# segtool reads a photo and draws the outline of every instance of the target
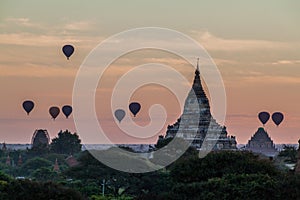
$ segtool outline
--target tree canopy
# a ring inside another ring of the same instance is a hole
[[[72,155],[81,151],[81,146],[82,148],[81,141],[77,133],[72,134],[72,133],[67,130],[65,131],[61,131],[57,134],[59,135],[53,139],[50,145],[50,150],[55,153],[62,154],[70,154]]]

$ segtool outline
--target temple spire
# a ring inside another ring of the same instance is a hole
[[[195,73],[197,77],[198,76],[200,75],[199,64],[199,58],[197,58],[197,65]]]
[[[60,171],[57,158],[56,159],[55,164],[53,170],[57,172],[59,172]]]

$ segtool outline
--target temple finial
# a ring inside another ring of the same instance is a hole
[[[197,71],[199,71],[199,58],[197,58]]]

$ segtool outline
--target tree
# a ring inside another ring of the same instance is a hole
[[[173,138],[165,138],[161,135],[160,135],[158,140],[155,146],[155,148],[159,149],[165,146],[171,142]]]
[[[296,163],[297,161],[297,152],[296,147],[287,145],[283,145],[283,151],[280,152],[278,156],[281,157],[287,158],[285,160],[285,162],[292,163]]]
[[[32,172],[38,169],[43,168],[49,168],[53,167],[53,163],[43,158],[40,158],[36,157],[38,158],[33,158],[26,161],[23,165],[20,170],[20,175],[23,176],[27,176],[31,175]]]
[[[71,200],[80,200],[84,199],[79,192],[76,191],[72,189],[64,187],[58,184],[51,182],[41,183],[43,182],[36,182],[28,180],[12,180],[6,184],[2,184],[2,186],[0,189],[0,199],[15,199],[30,200],[34,199],[45,200],[49,199],[62,200],[68,199]]]
[[[193,182],[205,181],[211,178],[221,177],[227,174],[243,173],[244,174],[257,174],[255,173],[267,174],[271,176],[277,175],[278,171],[272,164],[269,160],[265,160],[259,159],[259,157],[251,153],[247,152],[221,151],[219,152],[211,152],[205,157],[201,159],[195,156],[190,158],[187,160],[180,160],[174,164],[171,168],[171,172],[170,174],[173,179],[178,182],[188,183]]]
[[[267,175],[263,174],[229,174],[219,178],[212,178],[207,181],[203,182],[197,182],[185,184],[182,183],[175,186],[170,193],[168,199],[185,199],[194,200],[199,199],[208,200],[212,199],[235,200],[243,199],[250,200],[257,200],[261,199],[268,200],[281,199],[280,197],[279,186],[277,180]]]
[[[43,167],[41,168],[40,168],[36,170],[31,173],[31,178],[32,176],[35,180],[40,181],[47,181],[52,180],[52,181],[59,176],[58,175],[56,172],[49,168]]]
[[[105,165],[99,161],[95,158],[93,156],[89,151],[85,151],[80,154],[79,161],[80,165],[70,168],[63,172],[63,175],[74,180],[79,180],[84,183],[84,187],[80,189],[81,192],[88,195],[94,194],[101,193],[100,187],[103,179],[110,183],[107,185],[106,192],[111,194],[118,195],[118,191],[122,188],[126,189],[129,187],[129,183],[130,175],[127,173],[116,170],[109,167]]]
[[[58,137],[52,139],[52,143],[50,145],[50,150],[55,153],[62,154],[72,154],[72,155],[81,151],[81,146],[82,148],[81,141],[76,133],[73,134],[67,130],[65,131],[61,131],[58,133]]]
[[[10,181],[12,178],[8,175],[4,173],[1,171],[0,172],[0,181]]]

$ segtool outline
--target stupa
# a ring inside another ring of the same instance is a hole
[[[277,155],[279,152],[277,151],[273,142],[266,131],[265,132],[264,128],[260,127],[256,132],[251,138],[248,142],[245,149],[252,152],[262,154],[269,157],[273,157]]]

